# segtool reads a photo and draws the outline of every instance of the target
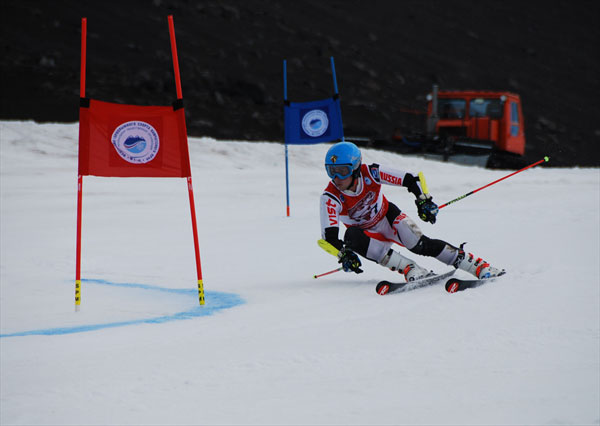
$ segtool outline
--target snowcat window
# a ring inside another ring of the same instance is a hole
[[[440,118],[461,119],[465,117],[466,100],[462,99],[439,99],[438,104],[438,114]]]
[[[477,98],[471,100],[469,106],[469,117],[488,117],[494,119],[498,119],[502,117],[502,103],[500,99],[491,99]]]
[[[511,102],[511,126],[510,130],[511,136],[518,136],[519,132],[519,123],[518,104],[515,102]]]

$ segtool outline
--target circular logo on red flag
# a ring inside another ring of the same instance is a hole
[[[156,156],[160,146],[160,142],[158,134],[152,125],[142,121],[129,121],[118,126],[113,133],[111,139],[113,145],[119,156],[129,163],[138,164],[144,164],[153,160]]]

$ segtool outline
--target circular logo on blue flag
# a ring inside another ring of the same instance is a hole
[[[154,127],[147,123],[142,121],[129,121],[118,126],[113,133],[111,140],[114,147],[121,158],[130,163],[137,164],[141,164],[148,163],[156,157],[160,146],[159,136]]]
[[[328,118],[326,113],[321,110],[315,109],[317,110],[312,110],[305,114],[303,118],[301,123],[303,131],[309,136],[314,137],[318,137],[324,134],[328,128],[329,122]]]

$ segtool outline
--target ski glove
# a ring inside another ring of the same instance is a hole
[[[364,272],[360,268],[361,264],[360,260],[356,254],[349,249],[344,247],[339,251],[338,256],[338,263],[342,263],[342,267],[345,272],[354,272],[358,274]]]
[[[415,201],[418,211],[419,216],[423,221],[432,223],[433,225],[436,221],[436,216],[439,210],[437,205],[432,200],[431,195],[427,194],[421,194]]]

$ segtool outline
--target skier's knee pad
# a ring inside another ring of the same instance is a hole
[[[427,238],[424,234],[419,240],[415,246],[409,250],[414,253],[420,255],[432,257],[436,257],[440,255],[444,249],[447,243],[441,240]]]
[[[366,257],[370,240],[370,238],[366,235],[362,229],[355,227],[351,227],[346,230],[344,237],[344,244],[350,249],[364,257]]]

